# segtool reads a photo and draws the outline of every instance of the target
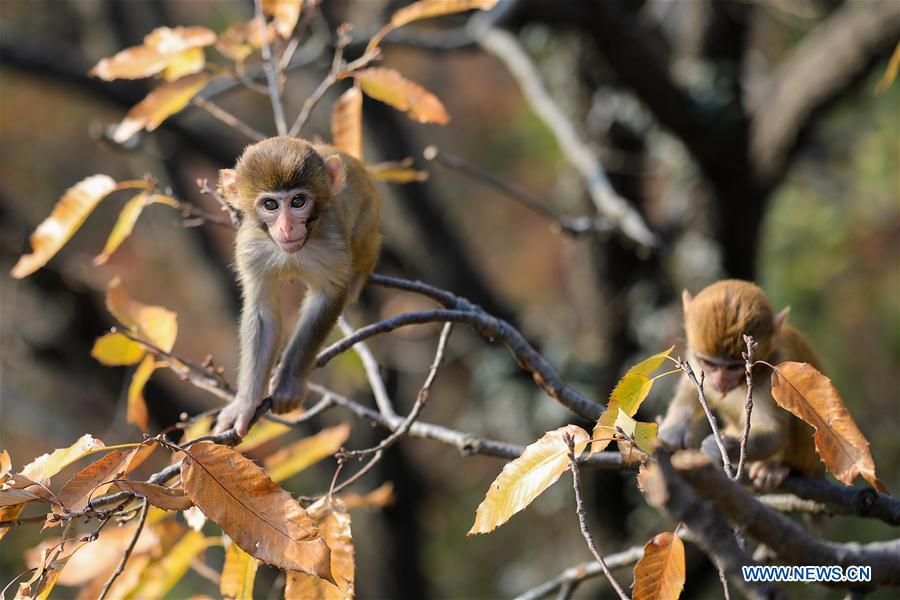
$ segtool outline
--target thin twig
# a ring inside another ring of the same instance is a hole
[[[705,374],[701,369],[699,381],[694,373],[688,361],[679,358],[675,361],[677,365],[685,374],[698,391],[698,399],[703,409],[710,424],[715,441],[721,454],[724,469],[729,478],[734,478],[734,471],[719,430],[717,422],[709,407],[704,390],[704,384]]]
[[[299,22],[296,26],[289,41],[282,54],[279,63],[279,67],[281,71],[287,69],[299,44],[304,32],[316,14],[321,0],[307,0],[305,5]]]
[[[747,352],[743,354],[745,365],[746,382],[747,388],[745,421],[741,440],[739,461],[733,478],[737,481],[741,480],[746,459],[746,451],[751,425],[751,417],[753,406],[753,381],[752,372],[754,355],[757,344],[752,336],[744,335],[743,338],[747,348]]]
[[[558,229],[569,236],[575,237],[587,233],[603,234],[608,233],[614,229],[610,222],[604,219],[585,217],[570,218],[558,214],[538,198],[526,190],[510,183],[498,177],[461,157],[438,150],[435,146],[429,146],[422,152],[426,159],[456,170],[482,182],[500,191],[546,219],[553,222]]]
[[[127,562],[132,554],[143,529],[147,517],[148,509],[148,503],[145,498],[142,503],[141,510],[136,530],[118,565],[105,584],[99,596],[99,600],[104,600],[115,581],[123,572]]]
[[[580,473],[574,450],[574,441],[570,435],[566,434],[566,442],[568,446],[568,452],[570,467],[573,477],[573,485],[576,501],[576,510],[579,521],[581,532],[589,548],[595,559],[599,564],[609,582],[618,595],[621,600],[628,600],[628,597],[613,575],[602,555],[596,546],[588,527],[586,513],[584,508],[581,490]]]
[[[281,99],[278,78],[279,73],[278,62],[274,57],[267,33],[267,27],[262,8],[262,0],[255,0],[255,8],[256,18],[262,42],[261,53],[264,62],[263,66],[267,81],[269,95],[272,105],[274,118],[278,135],[287,135],[287,129],[283,105]]]
[[[210,100],[206,100],[201,97],[194,97],[193,103],[227,125],[239,131],[254,141],[260,141],[268,137],[250,126],[231,113],[222,108]]]
[[[383,378],[380,371],[380,366],[366,343],[362,342],[353,346],[353,350],[358,356],[363,364],[365,372],[379,410],[383,414],[387,416],[397,416],[386,389]],[[338,319],[338,325],[344,335],[348,336],[354,333],[354,329],[349,323],[343,315]]]
[[[242,220],[242,213],[228,202],[217,190],[209,186],[207,178],[197,178],[196,183],[201,193],[208,195],[214,199],[220,206],[222,210],[228,212],[231,224],[235,229],[239,226]]]
[[[595,561],[582,563],[566,569],[555,577],[516,596],[514,600],[539,600],[555,591],[568,582],[579,582],[603,574],[601,566]],[[604,557],[608,567],[612,569],[636,563],[644,554],[644,546],[635,546],[626,550]]]

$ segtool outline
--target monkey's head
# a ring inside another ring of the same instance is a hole
[[[344,175],[340,156],[334,154],[323,158],[307,141],[280,135],[246,147],[234,169],[220,170],[220,188],[230,204],[238,209],[253,223],[269,235],[275,244],[288,253],[298,252],[312,235],[316,221],[323,210],[344,185]]]
[[[710,285],[694,297],[688,291],[683,291],[683,305],[688,346],[700,363],[707,379],[715,389],[724,395],[741,384],[745,378],[743,354],[746,350],[743,334],[752,336],[758,345],[754,357],[765,360],[773,349],[773,341],[786,321],[789,308],[775,314],[771,302],[761,288],[749,282],[737,280],[723,280]]]

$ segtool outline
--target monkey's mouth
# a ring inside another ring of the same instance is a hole
[[[302,237],[295,240],[286,240],[279,243],[279,244],[283,250],[289,253],[295,253],[300,250],[307,241],[308,237]]]

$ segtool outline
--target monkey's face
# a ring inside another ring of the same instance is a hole
[[[309,190],[301,188],[297,188],[289,190],[264,192],[259,195],[254,204],[259,221],[276,245],[288,253],[295,253],[303,247],[309,238],[312,225],[316,218],[315,209],[316,200]]]
[[[698,360],[705,376],[705,382],[709,383],[716,391],[724,395],[736,388],[744,382],[745,378],[745,366],[743,361],[739,361],[696,354]]]

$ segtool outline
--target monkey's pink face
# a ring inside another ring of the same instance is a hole
[[[730,359],[724,359],[716,357],[708,357],[697,354],[697,358],[705,375],[705,382],[711,385],[715,390],[724,395],[741,385],[745,380],[745,367],[743,362]]]
[[[301,189],[262,193],[257,199],[255,205],[260,222],[266,227],[271,238],[280,248],[289,253],[299,252],[308,239],[311,225],[315,218],[314,212],[315,200],[308,191]]]

